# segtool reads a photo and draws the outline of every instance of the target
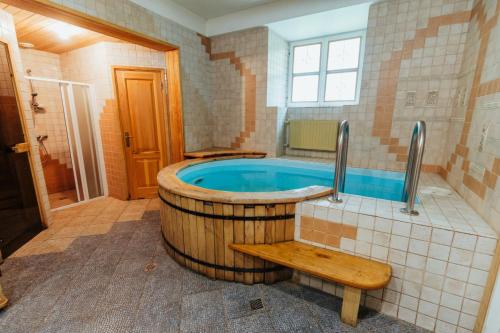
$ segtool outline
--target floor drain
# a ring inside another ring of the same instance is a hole
[[[252,310],[256,310],[261,309],[263,308],[263,304],[261,299],[259,297],[258,299],[252,300],[250,302],[250,306]]]
[[[145,266],[144,271],[146,272],[150,272],[156,269],[157,266],[156,263],[149,263]]]

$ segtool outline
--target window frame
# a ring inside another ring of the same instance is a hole
[[[289,57],[288,80],[288,86],[287,107],[324,107],[350,105],[355,105],[359,104],[360,89],[361,83],[365,51],[366,30],[359,30],[350,32],[303,40],[289,43]],[[313,75],[317,75],[317,72],[293,74],[294,47],[312,45],[321,43],[319,76],[318,85],[318,94],[317,101],[313,102],[308,101],[304,102],[296,102],[292,101],[293,82],[293,78],[298,76]],[[352,69],[328,70],[327,66],[329,51],[329,43],[333,41],[339,41],[356,38],[360,38],[359,59],[357,70]],[[326,81],[327,74],[338,73],[344,73],[347,72],[357,72],[355,95],[355,99],[344,101],[325,101]]]

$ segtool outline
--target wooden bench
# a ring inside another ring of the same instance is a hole
[[[231,249],[297,270],[331,281],[344,285],[343,301],[341,313],[341,319],[345,323],[356,327],[361,293],[361,290],[370,290],[382,288],[388,284],[391,276],[391,267],[386,264],[348,254],[321,248],[294,241],[269,244],[229,244]]]

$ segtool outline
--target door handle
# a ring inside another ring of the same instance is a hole
[[[124,135],[125,143],[126,147],[130,147],[130,139],[134,137],[130,136],[128,132],[125,132]]]
[[[14,153],[21,153],[28,152],[29,150],[29,144],[26,142],[21,142],[23,143],[18,143],[10,147]]]

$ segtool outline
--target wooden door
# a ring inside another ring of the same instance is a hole
[[[162,69],[130,68],[114,68],[115,81],[125,152],[129,193],[131,199],[156,197],[158,192],[157,174],[161,168],[167,165],[167,159],[165,127],[165,97],[163,79],[164,75]]]
[[[22,108],[20,107],[14,75],[11,64],[8,45],[0,41],[0,81],[4,85],[0,97],[0,260],[9,256],[43,229],[41,213],[39,209],[37,193],[33,177],[30,154],[31,154],[28,137],[25,135],[22,117]],[[0,306],[2,301],[0,292]]]

